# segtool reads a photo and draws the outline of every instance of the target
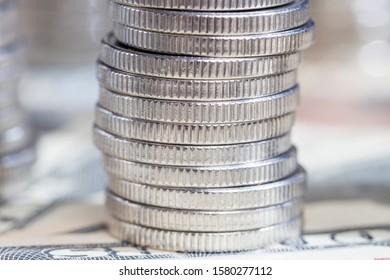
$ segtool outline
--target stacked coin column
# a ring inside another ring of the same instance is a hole
[[[94,131],[95,144],[102,152],[104,165],[110,179],[107,201],[107,207],[110,214],[109,229],[114,236],[135,244],[168,250],[202,252],[223,252],[253,249],[298,236],[302,225],[303,196],[305,189],[305,173],[296,161],[296,151],[290,141],[290,131],[294,122],[294,113],[298,105],[297,68],[301,60],[301,51],[310,46],[313,40],[314,23],[310,20],[308,0],[226,1],[167,1],[114,0],[110,6],[110,14],[114,24],[114,32],[103,38],[98,66],[98,76],[101,87]]]
[[[0,0],[0,180],[2,181],[19,171],[23,170],[33,162],[35,154],[32,145],[32,133],[31,128],[27,125],[25,114],[18,104],[17,95],[18,82],[24,65],[24,48],[18,35],[18,16],[17,1],[7,0]]]

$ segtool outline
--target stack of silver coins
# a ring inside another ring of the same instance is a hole
[[[96,121],[94,129],[94,142],[103,154],[104,167],[110,178],[106,204],[110,214],[109,231],[115,236],[130,243],[159,249],[192,252],[227,252],[253,249],[299,236],[302,226],[303,200],[306,176],[304,170],[298,165],[296,150],[291,144],[290,134],[299,100],[299,88],[297,84],[297,70],[302,58],[301,52],[313,43],[314,24],[310,18],[308,0],[265,0],[243,1],[195,0],[113,0],[110,5],[110,15],[114,23],[114,32],[107,35],[102,41],[98,70],[100,85],[100,98],[96,110]]]
[[[18,35],[18,9],[16,1],[8,0],[0,0],[0,180],[2,181],[15,173],[26,168],[33,162],[35,155],[34,149],[32,146],[33,137],[31,128],[27,123],[26,115],[18,104],[17,95],[18,82],[24,67],[24,57],[25,49]]]

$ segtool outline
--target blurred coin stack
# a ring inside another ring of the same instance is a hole
[[[18,35],[18,12],[17,1],[5,0],[0,1],[0,182],[6,178],[27,167],[33,162],[35,155],[32,145],[33,138],[31,128],[26,122],[26,115],[19,105],[17,99],[17,94],[18,82],[24,67],[24,55],[25,49]]]
[[[266,0],[244,1],[194,0],[113,0],[110,5],[110,15],[114,23],[114,32],[103,38],[98,66],[98,76],[101,87],[94,131],[94,141],[103,154],[103,162],[110,179],[106,205],[110,214],[109,229],[114,236],[135,244],[169,250],[197,252],[222,252],[254,249],[298,236],[301,231],[306,174],[298,164],[296,152],[289,139],[299,99],[299,89],[297,85],[297,69],[301,60],[301,52],[312,44],[314,25],[310,18],[308,0]]]

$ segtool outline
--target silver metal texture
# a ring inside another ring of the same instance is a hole
[[[244,1],[240,0],[114,0],[115,2],[120,4],[127,5],[135,7],[154,8],[159,9],[178,10],[197,11],[202,11],[206,10],[211,11],[226,11],[249,10],[254,10],[275,7],[285,5],[290,3],[294,0],[249,0]]]
[[[108,133],[96,127],[94,129],[94,143],[101,152],[110,156],[130,161],[153,164],[180,166],[213,166],[250,163],[271,158],[282,154],[288,151],[291,147],[290,135],[286,134],[282,136],[259,142],[231,145],[197,146],[165,144],[160,144],[129,139],[125,139]]]
[[[158,165],[154,165],[127,161],[104,155],[103,160],[105,170],[112,176],[142,184],[172,187],[184,187],[217,188],[245,186],[273,182],[289,176],[295,172],[298,168],[295,148],[288,151],[288,152],[274,158],[246,164],[237,165],[194,167],[186,167]]]
[[[212,101],[237,100],[260,97],[279,93],[291,88],[297,83],[297,71],[291,71],[270,76],[257,77],[240,79],[218,80],[207,80],[179,79],[155,77],[128,73],[106,66],[98,62],[97,69],[97,74],[101,86],[117,93],[138,97],[163,99],[168,100]]]
[[[106,206],[109,213],[116,218],[126,222],[142,226],[166,230],[196,232],[227,232],[245,230],[251,230],[259,228],[266,227],[289,221],[302,214],[303,206],[302,200],[296,200],[287,202],[283,204],[267,207],[244,210],[214,211],[185,210],[165,208],[139,204],[121,198],[111,193],[107,193],[106,200]]]
[[[291,238],[296,238],[300,235],[302,228],[302,221],[300,217],[284,223],[270,227],[247,231],[226,232],[222,233],[199,232],[197,233],[191,232],[169,231],[143,227],[121,221],[117,219],[110,217],[108,221],[109,232],[114,236],[122,240],[132,243],[157,249],[187,252],[228,252],[259,249],[264,246],[284,241]]]
[[[118,24],[114,24],[114,33],[117,39],[125,45],[147,51],[178,55],[200,56],[207,57],[250,57],[278,55],[295,52],[302,51],[311,46],[314,41],[314,22],[310,21],[303,26],[293,29],[274,33],[238,36],[212,36],[162,33],[137,29]]]
[[[120,137],[160,143],[199,145],[214,145],[239,144],[260,141],[280,136],[286,134],[292,127],[296,117],[293,113],[276,118],[252,122],[225,124],[185,124],[163,123],[124,118],[102,108],[97,106],[95,113],[95,120],[97,126],[107,132]]]
[[[224,35],[228,36],[278,32],[293,29],[303,25],[309,21],[310,17],[310,6],[308,0],[297,0],[287,5],[271,9],[251,11],[220,12],[205,10],[200,12],[196,11],[171,10],[134,7],[120,4],[110,1],[109,16],[113,22],[137,29],[172,34],[211,35]]]
[[[290,53],[282,55],[266,57],[257,57],[235,58],[230,57],[222,58],[193,57],[189,56],[177,56],[151,53],[137,50],[123,46],[115,38],[113,33],[109,33],[102,41],[100,52],[100,58],[101,62],[113,68],[135,74],[163,77],[167,78],[190,79],[240,79],[278,74],[293,70],[297,68],[301,62],[302,56],[301,52]]]
[[[100,92],[99,105],[107,110],[119,115],[129,118],[168,123],[197,124],[215,124],[228,123],[249,122],[283,116],[296,110],[299,103],[299,88],[296,86],[290,90],[270,96],[244,100],[204,102],[205,101],[169,101],[161,99],[154,99],[121,95],[101,88]]]
[[[290,176],[275,182],[264,184],[241,187],[225,188],[182,188],[162,187],[138,184],[113,177],[109,178],[109,190],[122,198],[142,204],[152,205],[165,208],[195,210],[205,210],[222,211],[257,208],[270,206],[279,204],[302,197],[305,193],[306,187],[306,173],[300,166],[297,172]]]

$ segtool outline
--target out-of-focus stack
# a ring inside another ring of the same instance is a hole
[[[167,250],[202,252],[221,252],[253,249],[298,236],[301,231],[306,174],[298,164],[296,152],[289,139],[299,99],[299,88],[297,84],[297,68],[301,61],[301,52],[313,43],[314,24],[310,18],[308,0],[277,0],[233,1],[200,0],[196,1],[141,0],[113,0],[110,6],[110,14],[114,24],[114,32],[103,38],[98,66],[98,76],[101,88],[94,132],[94,142],[103,154],[103,162],[110,179],[107,201],[107,207],[110,214],[109,229],[112,234],[131,243]]]
[[[24,169],[32,163],[35,157],[34,149],[32,146],[32,132],[30,127],[26,122],[26,117],[24,112],[19,105],[17,99],[17,92],[18,82],[24,67],[24,56],[25,50],[23,45],[18,36],[18,10],[15,1],[5,0],[0,2],[0,179],[1,181],[14,173]]]

